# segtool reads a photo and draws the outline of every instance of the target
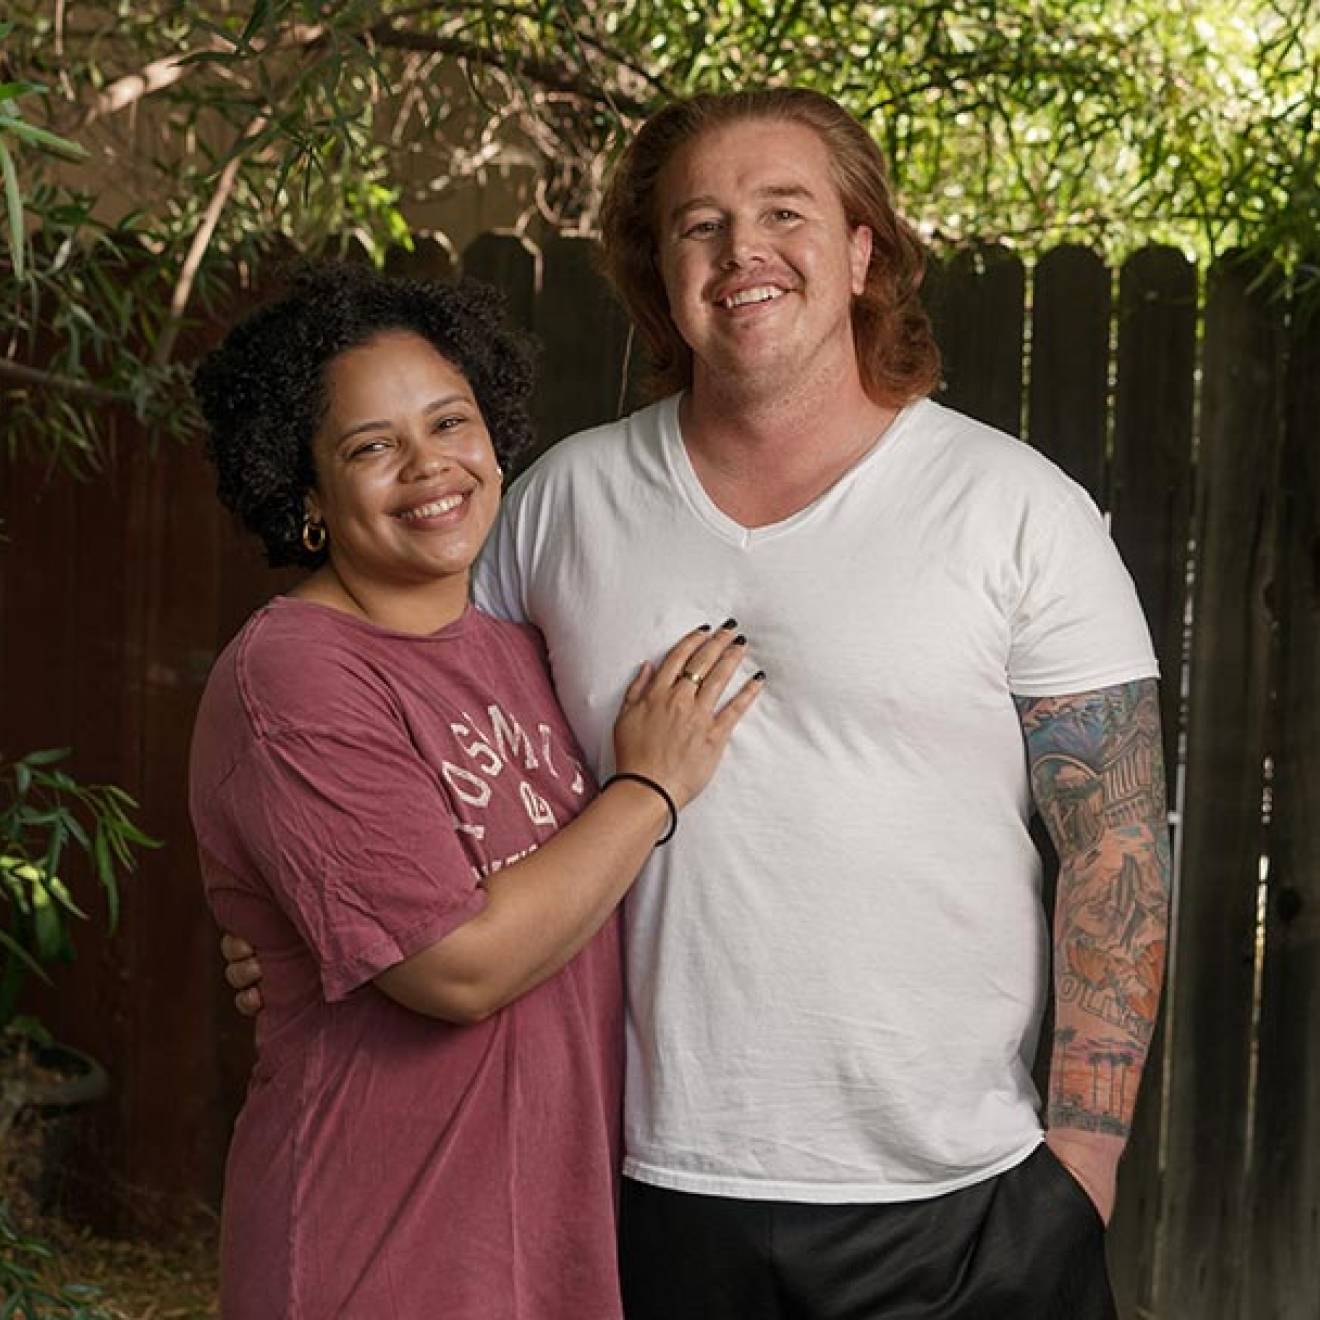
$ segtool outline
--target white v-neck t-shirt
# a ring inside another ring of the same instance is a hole
[[[926,399],[907,407],[867,453],[811,505],[773,526],[745,529],[714,506],[693,471],[679,432],[677,396],[619,421],[563,440],[512,487],[476,575],[476,598],[489,612],[534,624],[544,633],[557,692],[584,751],[602,777],[612,770],[612,727],[625,688],[642,660],[657,661],[688,628],[733,616],[750,640],[742,675],[763,667],[769,679],[705,792],[683,811],[675,838],[654,853],[625,903],[627,1012],[626,1175],[671,1189],[744,1198],[846,1203],[924,1198],[968,1185],[1019,1163],[1041,1139],[1030,1071],[1047,987],[1048,955],[1024,744],[1012,697],[1079,693],[1157,674],[1156,660],[1131,580],[1087,494],[1029,446]]]

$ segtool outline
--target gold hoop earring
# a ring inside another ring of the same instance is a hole
[[[301,542],[305,550],[312,554],[318,553],[324,548],[327,538],[325,524],[312,521],[310,515],[305,515],[301,532]]]

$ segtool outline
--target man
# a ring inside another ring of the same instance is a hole
[[[1153,653],[1130,581],[1086,495],[1031,449],[928,400],[939,362],[918,298],[920,244],[893,211],[878,150],[858,124],[824,96],[788,90],[699,98],[664,108],[645,125],[617,168],[604,210],[605,266],[644,338],[666,398],[635,416],[558,444],[511,491],[477,579],[478,599],[496,614],[529,619],[544,632],[559,695],[588,757],[608,771],[610,723],[629,664],[696,619],[734,613],[772,681],[717,780],[649,864],[625,906],[628,1043],[621,1251],[629,1320],[1096,1319],[1113,1315],[1102,1241],[1162,982],[1169,867]],[[1055,1042],[1044,1144],[1029,1072],[1049,980],[1038,863],[1026,827],[1033,796],[1062,858],[1054,933]]]

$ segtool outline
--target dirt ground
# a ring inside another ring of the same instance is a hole
[[[87,1284],[101,1290],[96,1302],[112,1320],[208,1320],[219,1315],[216,1297],[216,1217],[200,1207],[186,1225],[179,1225],[169,1242],[159,1243],[104,1239],[39,1212],[32,1195],[40,1134],[11,1112],[0,1123],[0,1200],[6,1204],[11,1222],[23,1237],[43,1240],[53,1251],[43,1279],[49,1284]]]
[[[114,1320],[208,1320],[219,1315],[216,1297],[215,1241],[213,1233],[191,1233],[166,1246],[127,1241],[108,1241],[48,1220],[41,1222],[42,1235],[57,1249],[55,1279],[93,1285],[102,1291],[97,1301]]]

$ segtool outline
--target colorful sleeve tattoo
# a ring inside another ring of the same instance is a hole
[[[1048,1126],[1127,1136],[1159,1002],[1166,954],[1171,867],[1165,782],[1156,683],[1150,678],[1072,696],[1015,699],[1025,736],[1034,798],[1061,859],[1054,922],[1055,1027],[1048,1108]]]

